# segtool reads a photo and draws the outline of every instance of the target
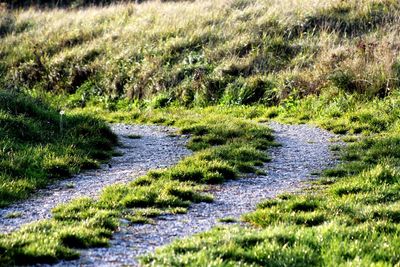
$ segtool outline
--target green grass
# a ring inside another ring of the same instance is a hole
[[[23,213],[19,212],[11,212],[7,214],[3,217],[6,219],[19,218],[23,216]]]
[[[234,218],[230,217],[224,217],[226,218],[222,218],[218,220],[218,222],[225,223],[236,223],[238,220]]]
[[[49,262],[77,257],[75,247],[104,246],[122,218],[131,223],[152,223],[153,217],[160,214],[184,212],[192,202],[211,201],[211,197],[202,193],[204,184],[219,183],[236,177],[241,172],[255,172],[257,166],[269,159],[262,151],[273,143],[269,129],[254,122],[267,120],[273,111],[275,119],[292,123],[312,122],[334,131],[338,127],[344,132],[359,135],[356,142],[350,142],[347,148],[338,150],[345,162],[336,168],[325,172],[322,180],[310,190],[301,195],[283,195],[278,198],[261,203],[255,212],[246,215],[242,218],[256,228],[220,227],[192,238],[178,241],[150,256],[143,258],[143,264],[178,265],[272,265],[355,265],[395,265],[399,260],[396,255],[400,255],[396,245],[399,240],[398,193],[399,175],[397,170],[399,165],[399,124],[396,105],[400,96],[394,93],[385,98],[366,99],[356,94],[339,93],[335,96],[328,92],[324,95],[292,101],[290,105],[268,108],[261,106],[238,106],[228,107],[218,106],[190,109],[176,107],[157,109],[138,107],[129,112],[125,111],[111,113],[94,107],[78,111],[103,116],[112,122],[151,122],[177,126],[183,134],[192,134],[188,146],[197,152],[169,169],[152,172],[126,186],[113,186],[106,189],[98,201],[90,199],[83,199],[55,208],[53,219],[29,226],[10,235],[0,237],[0,243],[3,253],[2,263],[8,264],[33,262]],[[65,237],[59,233],[73,233]]]
[[[259,165],[268,160],[264,150],[273,144],[271,132],[267,127],[254,123],[247,119],[238,118],[225,114],[215,114],[210,111],[205,110],[201,112],[178,110],[159,110],[152,114],[146,113],[137,120],[144,121],[150,121],[154,118],[158,120],[163,111],[173,115],[174,122],[165,122],[177,126],[181,132],[191,136],[188,146],[197,153],[182,160],[176,165],[167,169],[152,171],[126,185],[114,185],[105,188],[98,200],[87,198],[78,199],[66,204],[60,205],[53,209],[53,215],[52,219],[34,223],[26,226],[19,230],[10,234],[0,236],[0,265],[17,264],[50,263],[63,259],[71,259],[77,257],[78,253],[75,249],[97,246],[106,246],[112,233],[120,223],[120,218],[129,223],[152,223],[153,218],[161,214],[170,214],[185,213],[191,203],[212,201],[212,196],[203,192],[208,184],[221,183],[230,179],[234,179],[244,172],[256,172]],[[109,114],[110,117],[118,115],[121,119],[121,114]]]
[[[358,92],[368,96],[384,96],[397,88],[399,79],[398,44],[399,3],[394,0],[352,0],[348,1],[332,0],[319,2],[251,0],[204,0],[198,1],[150,1],[140,4],[124,4],[80,9],[14,10],[0,9],[0,54],[4,60],[0,62],[0,75],[2,83],[10,87],[19,86],[35,93],[44,91],[57,94],[66,107],[83,107],[89,105],[100,105],[109,110],[119,110],[130,105],[139,99],[146,99],[152,107],[164,107],[177,102],[181,105],[190,106],[250,104],[260,103],[271,105],[288,98],[300,98],[306,95],[323,92],[331,86],[349,92]]]
[[[5,91],[0,91],[0,208],[17,201],[25,199],[38,189],[43,187],[61,178],[68,177],[82,170],[98,167],[100,161],[108,159],[116,142],[116,138],[105,123],[87,116],[67,113],[60,123],[61,115],[57,111],[40,101],[20,93],[12,93]]]
[[[242,219],[249,223],[248,227],[229,226],[217,227],[208,232],[174,242],[153,254],[142,257],[142,264],[147,265],[180,266],[396,266],[400,261],[400,190],[400,154],[399,119],[397,106],[399,95],[395,93],[384,99],[366,100],[356,95],[347,95],[311,97],[298,101],[289,107],[272,108],[275,113],[275,118],[292,123],[305,122],[312,122],[334,131],[338,126],[343,132],[356,133],[361,126],[360,136],[356,139],[352,136],[344,138],[351,141],[348,146],[339,150],[343,163],[332,169],[324,171],[322,179],[314,183],[312,187],[301,194],[286,194],[260,203],[255,211],[244,215]],[[253,119],[263,121],[272,110],[267,108]],[[330,119],[330,114],[339,110],[340,118]],[[255,111],[255,107],[246,109]]]
[[[131,134],[127,136],[127,138],[132,139],[141,139],[142,137],[142,136],[134,134]]]
[[[178,241],[143,260],[145,264],[228,266],[244,265],[283,266],[337,265],[386,266],[399,264],[399,216],[398,174],[400,99],[399,28],[400,8],[398,0],[340,1],[199,0],[171,2],[150,1],[139,5],[125,4],[81,9],[15,10],[0,9],[0,84],[6,88],[20,88],[33,96],[39,95],[58,106],[77,110],[66,115],[63,133],[60,137],[59,114],[51,109],[36,119],[25,112],[14,114],[15,97],[8,97],[0,108],[0,152],[8,157],[0,157],[2,181],[6,181],[1,205],[26,197],[36,188],[47,184],[49,174],[59,178],[94,164],[93,159],[105,159],[110,154],[95,148],[104,142],[91,130],[105,127],[102,123],[88,118],[95,114],[114,122],[132,122],[174,125],[184,134],[192,134],[188,147],[197,152],[170,169],[150,173],[126,186],[113,186],[106,189],[99,200],[81,199],[56,208],[52,219],[30,225],[14,233],[0,237],[0,265],[48,262],[77,257],[76,247],[105,246],[121,217],[132,223],[150,223],[157,214],[184,212],[192,202],[212,200],[202,193],[205,184],[218,183],[237,177],[241,172],[258,172],[257,167],[269,159],[262,151],[272,144],[270,131],[256,123],[274,119],[289,123],[314,123],[335,133],[349,135],[343,138],[350,146],[345,149],[332,148],[343,155],[344,164],[326,172],[317,186],[301,195],[286,195],[260,204],[258,210],[243,217],[255,228],[228,227],[218,228],[190,239]],[[86,142],[77,137],[81,127],[88,138]],[[77,140],[81,143],[76,148],[69,146]],[[32,102],[23,96],[20,104]]]

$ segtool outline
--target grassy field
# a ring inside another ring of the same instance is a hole
[[[0,11],[0,54],[3,59],[0,63],[1,82],[11,88],[18,86],[34,92],[52,92],[63,96],[63,104],[69,107],[82,107],[92,104],[114,110],[129,106],[128,100],[151,99],[156,95],[155,106],[165,106],[174,102],[186,106],[203,106],[213,104],[278,104],[282,99],[298,98],[336,88],[348,92],[357,92],[369,96],[384,96],[397,88],[400,69],[397,56],[399,49],[399,2],[394,0],[330,1],[219,0],[215,1],[200,1],[159,2],[151,1],[139,5],[126,4],[80,9],[61,9],[12,11],[6,10]]]
[[[192,238],[178,241],[142,259],[144,265],[234,266],[397,266],[400,262],[399,156],[400,146],[400,93],[399,29],[400,5],[396,0],[301,1],[297,0],[199,0],[171,2],[150,1],[140,4],[125,4],[79,9],[52,9],[0,10],[0,83],[7,92],[16,88],[25,91],[25,96],[0,95],[0,122],[12,120],[5,129],[0,123],[2,152],[15,145],[27,156],[26,149],[36,149],[38,143],[45,159],[24,169],[35,171],[35,177],[62,176],[75,172],[108,154],[96,149],[90,155],[81,154],[88,143],[83,142],[82,151],[70,156],[68,148],[81,127],[73,128],[73,121],[90,133],[101,131],[113,139],[102,123],[90,118],[95,114],[111,122],[134,122],[173,125],[192,135],[188,146],[197,153],[169,169],[150,173],[126,186],[111,186],[106,189],[99,200],[81,199],[55,208],[52,219],[32,224],[12,234],[0,236],[0,265],[48,262],[77,257],[76,248],[106,245],[122,216],[134,223],[150,222],[158,214],[184,212],[192,202],[213,200],[202,190],[210,183],[220,183],[246,172],[258,172],[257,166],[269,159],[263,151],[272,144],[271,132],[259,123],[274,119],[289,123],[313,123],[339,134],[347,134],[344,138],[351,145],[340,151],[344,164],[323,174],[324,178],[300,195],[286,195],[261,203],[256,211],[242,217],[250,226],[217,228]],[[0,174],[14,191],[2,205],[27,196],[34,189],[45,184],[48,179],[15,182],[13,163],[7,158],[0,161],[6,170]],[[61,107],[68,111],[65,126],[61,132],[58,111]],[[16,111],[6,105],[30,105],[34,106]],[[31,98],[44,99],[57,109],[46,106]],[[27,129],[21,136],[20,128]]]
[[[60,178],[64,178],[85,169],[98,167],[100,161],[108,159],[111,155],[113,146],[116,142],[116,138],[104,122],[83,115],[61,114],[56,110],[41,102],[21,93],[12,93],[0,90],[0,206],[3,207],[18,200],[27,199],[35,190],[55,181]]]

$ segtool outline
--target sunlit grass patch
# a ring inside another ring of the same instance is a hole
[[[367,223],[352,227],[346,227],[335,223],[309,228],[293,226],[269,226],[264,229],[253,229],[228,226],[215,228],[208,232],[199,234],[192,238],[175,241],[167,247],[161,249],[153,256],[149,255],[142,257],[142,263],[147,265],[156,264],[194,266],[208,266],[210,263],[215,266],[235,265],[246,266],[280,266],[284,265],[297,266],[317,266],[343,263],[372,265],[381,262],[395,265],[398,260],[398,248],[395,244],[399,241],[399,236],[395,234],[392,239],[388,239],[385,233],[396,233],[399,228],[391,228],[386,222],[382,221],[377,223]],[[384,246],[376,246],[377,243]]]
[[[89,198],[80,198],[65,204],[59,205],[53,209],[53,219],[38,223],[34,223],[27,227],[10,234],[0,237],[0,249],[4,248],[4,257],[0,258],[0,264],[20,264],[44,262],[53,262],[63,259],[70,259],[78,256],[74,248],[82,248],[107,245],[113,231],[122,223],[154,223],[158,216],[185,213],[192,203],[213,201],[212,195],[204,192],[207,184],[222,183],[227,180],[236,178],[245,172],[257,172],[259,166],[269,159],[266,155],[264,150],[274,143],[271,132],[266,126],[259,125],[247,119],[239,118],[226,114],[222,110],[216,114],[209,110],[186,111],[179,109],[157,110],[147,111],[136,117],[135,121],[154,122],[154,118],[163,118],[168,116],[168,120],[157,120],[169,124],[173,124],[190,137],[188,146],[196,151],[193,155],[183,159],[174,166],[166,169],[151,171],[146,175],[135,179],[129,184],[119,184],[106,187],[97,200]],[[41,249],[32,249],[33,244],[41,244]],[[220,144],[212,141],[215,136],[221,139]],[[19,262],[16,255],[24,258],[24,262]],[[117,113],[108,116],[122,116]],[[222,127],[221,121],[227,126]],[[15,247],[15,243],[21,244]]]
[[[320,2],[288,1],[283,2],[253,1],[247,3],[224,0],[214,0],[174,2],[119,3],[111,6],[89,7],[80,9],[10,10],[2,8],[0,15],[0,53],[4,59],[0,64],[1,81],[6,85],[28,88],[35,92],[45,91],[63,95],[63,105],[71,108],[95,105],[114,111],[132,107],[137,99],[145,99],[151,108],[161,108],[177,104],[188,106],[204,106],[212,104],[237,105],[265,104],[274,105],[283,100],[294,100],[303,96],[322,92],[331,87],[352,93],[357,92],[369,97],[376,95],[385,96],[396,88],[399,76],[397,38],[399,11],[399,4],[393,0],[331,1]],[[360,124],[356,132],[385,127],[385,121],[379,120],[373,125]],[[329,113],[332,118],[341,118],[340,111],[334,109]],[[277,113],[271,110],[265,116],[270,118],[276,117]],[[345,132],[344,128],[335,127],[337,132]],[[310,114],[303,114],[302,120],[306,121]]]
[[[85,248],[91,246],[102,246],[106,245],[111,234],[111,230],[116,227],[115,221],[103,227],[105,225],[103,222],[107,216],[100,213],[93,218],[79,224],[61,223],[51,220],[38,222],[33,224],[27,225],[17,232],[7,235],[0,236],[0,246],[2,249],[2,256],[1,260],[2,264],[29,264],[33,262],[56,262],[61,255],[66,259],[74,259],[78,257],[78,253],[72,248]]]
[[[260,203],[255,211],[243,216],[243,220],[256,227],[218,227],[208,232],[174,242],[153,254],[142,257],[142,263],[150,265],[162,263],[168,265],[181,264],[187,266],[194,264],[207,265],[206,262],[212,262],[215,266],[236,265],[250,266],[253,264],[267,266],[297,265],[318,266],[348,264],[372,265],[382,263],[395,266],[399,261],[399,248],[396,244],[400,241],[400,218],[399,205],[400,201],[398,168],[394,164],[399,160],[382,156],[374,163],[367,158],[360,157],[359,161],[367,160],[368,164],[362,164],[351,172],[346,172],[337,179],[326,178],[320,184],[324,186],[299,195],[284,195]],[[377,137],[353,144],[349,150],[359,149],[359,153],[366,154],[382,141]],[[344,170],[353,166],[353,161],[341,165]],[[365,142],[371,142],[367,148]]]
[[[5,206],[16,201],[27,198],[36,190],[61,178],[65,178],[81,170],[97,168],[100,161],[110,158],[113,147],[116,143],[116,137],[104,122],[84,115],[76,115],[70,114],[62,115],[45,103],[20,93],[1,91],[0,96],[0,144],[1,148],[0,153],[0,206]]]
[[[324,96],[308,98],[297,102],[290,107],[281,106],[273,109],[276,114],[275,119],[292,122],[303,122],[303,114],[309,114],[312,109],[314,113],[307,120],[320,125],[335,132],[350,133],[351,137],[344,137],[349,141],[346,146],[338,145],[332,149],[342,158],[343,162],[334,168],[322,172],[322,179],[313,183],[314,187],[299,194],[284,194],[272,199],[261,202],[255,211],[243,216],[243,220],[251,225],[246,227],[217,227],[207,232],[188,238],[176,241],[152,254],[141,258],[144,265],[182,265],[187,266],[212,264],[216,266],[236,265],[249,266],[257,265],[266,266],[338,266],[342,264],[368,266],[381,264],[391,266],[398,264],[400,252],[396,244],[400,241],[399,192],[399,168],[398,111],[391,108],[399,95],[395,93],[385,99],[364,101],[356,96],[347,96],[351,104],[342,107],[340,120],[329,120],[331,107],[343,101],[342,95],[329,99]],[[257,115],[258,121],[268,114],[268,110]]]

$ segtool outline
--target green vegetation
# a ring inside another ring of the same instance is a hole
[[[7,214],[3,217],[6,218],[18,218],[22,216],[23,214],[20,212],[12,212]]]
[[[106,245],[111,233],[123,218],[132,223],[152,223],[152,218],[164,213],[184,213],[191,202],[210,201],[210,196],[202,194],[203,184],[218,183],[237,176],[239,172],[258,171],[255,167],[268,159],[261,151],[271,145],[270,131],[254,122],[267,120],[273,114],[275,119],[292,123],[313,122],[331,130],[340,129],[340,133],[360,133],[360,141],[352,142],[343,150],[336,146],[333,150],[339,150],[345,163],[332,170],[326,171],[323,179],[302,195],[285,195],[279,198],[261,203],[256,211],[244,216],[244,220],[256,226],[246,228],[235,226],[220,227],[189,240],[178,241],[160,251],[155,255],[144,258],[143,263],[167,265],[205,265],[210,262],[216,265],[231,264],[282,265],[336,265],[346,263],[368,265],[381,263],[394,264],[399,261],[397,244],[399,240],[398,204],[400,197],[398,193],[399,176],[397,170],[400,161],[398,152],[399,112],[398,106],[400,95],[394,93],[383,99],[378,98],[368,99],[357,94],[327,92],[317,97],[310,97],[277,107],[267,108],[260,106],[213,107],[192,109],[178,108],[153,109],[137,108],[129,112],[109,112],[86,108],[85,112],[100,114],[110,121],[151,122],[177,126],[181,132],[192,135],[188,146],[197,152],[170,169],[152,172],[126,186],[113,186],[106,189],[99,201],[84,199],[56,208],[53,219],[46,224],[49,230],[44,237],[34,225],[0,239],[1,246],[9,252],[4,262],[13,262],[17,255],[31,254],[37,256],[28,262],[47,262],[76,256],[71,244],[64,245],[58,234],[74,227],[76,242],[84,247]],[[34,253],[31,248],[50,236],[56,240]],[[104,216],[87,226],[87,221],[97,214]]]
[[[2,207],[19,200],[25,199],[33,192],[60,178],[65,178],[81,170],[98,167],[99,160],[109,159],[113,146],[116,142],[116,138],[105,123],[87,116],[70,114],[62,115],[54,109],[40,101],[20,93],[12,93],[0,90],[0,206]]]
[[[234,226],[218,227],[194,237],[177,241],[159,250],[154,254],[142,258],[142,264],[170,266],[345,266],[396,266],[400,261],[400,186],[400,175],[398,167],[400,166],[400,139],[399,134],[400,110],[397,106],[400,101],[400,94],[394,94],[384,99],[363,100],[359,95],[340,95],[311,97],[296,102],[292,106],[266,109],[258,119],[262,120],[272,112],[281,120],[289,122],[312,122],[339,133],[361,133],[359,142],[351,143],[340,151],[343,163],[333,169],[325,171],[324,178],[315,183],[312,188],[300,194],[286,194],[259,204],[257,210],[243,216],[243,220],[254,226],[242,227]]]
[[[233,223],[237,222],[237,219],[230,217],[224,217],[226,218],[222,218],[218,220],[219,222],[224,223]]]
[[[20,0],[4,0],[0,3],[6,7],[13,9],[22,8],[36,7],[47,8],[77,8],[86,6],[97,5],[108,5],[118,3],[129,2],[129,0],[71,0],[32,0],[28,1]],[[143,0],[137,1],[133,0],[130,2],[142,2]]]
[[[143,136],[132,134],[131,134],[127,136],[127,138],[132,139],[141,139],[142,137]]]
[[[184,159],[169,169],[153,171],[142,177],[136,179],[127,185],[115,185],[106,187],[98,200],[84,198],[75,200],[70,203],[58,206],[53,211],[53,219],[30,224],[17,231],[7,235],[0,235],[0,265],[19,264],[28,264],[43,262],[54,262],[61,259],[71,259],[79,256],[74,248],[83,248],[107,245],[108,239],[119,224],[122,217],[131,223],[151,223],[153,217],[167,213],[184,213],[192,202],[212,201],[212,196],[202,193],[205,184],[221,183],[226,180],[235,178],[242,172],[257,172],[256,167],[269,159],[263,151],[272,143],[272,137],[269,129],[245,119],[234,118],[228,115],[216,114],[205,111],[201,113],[187,111],[176,113],[175,122],[180,128],[181,132],[191,134],[189,146],[198,153]],[[140,120],[148,120],[144,116]]]
[[[389,266],[399,264],[400,223],[399,218],[400,93],[399,29],[400,5],[396,0],[271,1],[267,0],[199,0],[162,3],[153,0],[142,4],[123,4],[82,9],[12,10],[0,9],[0,84],[7,89],[19,88],[29,95],[39,96],[80,115],[67,115],[64,130],[59,130],[59,114],[50,108],[35,104],[46,111],[37,119],[25,115],[13,115],[13,108],[0,109],[0,115],[21,124],[0,124],[0,134],[7,137],[0,151],[12,151],[29,137],[26,147],[40,145],[45,159],[42,165],[33,164],[16,170],[29,170],[44,177],[50,173],[61,176],[77,171],[88,163],[99,156],[106,158],[104,152],[96,149],[93,154],[75,157],[70,166],[65,163],[64,152],[75,138],[72,121],[82,120],[90,124],[85,131],[97,130],[97,120],[87,119],[96,113],[113,122],[145,122],[178,126],[183,134],[192,134],[188,147],[197,152],[170,169],[152,172],[126,186],[113,186],[106,188],[99,200],[81,199],[55,208],[53,219],[31,224],[14,233],[0,236],[0,263],[4,265],[54,261],[77,257],[76,248],[104,246],[122,218],[132,223],[151,223],[153,217],[165,213],[182,213],[192,202],[211,201],[210,196],[202,194],[205,185],[235,178],[241,172],[258,172],[256,167],[268,159],[263,152],[271,143],[270,131],[256,123],[275,119],[290,123],[312,122],[335,133],[349,135],[343,139],[350,145],[343,151],[337,146],[332,149],[341,153],[344,164],[324,173],[324,178],[310,190],[300,195],[287,195],[261,203],[257,210],[242,217],[253,227],[220,227],[192,238],[179,241],[143,259],[143,264],[229,266],[243,265],[280,266],[338,265]],[[12,198],[24,198],[33,189],[31,180],[26,184],[7,177],[15,171],[7,158],[0,161],[9,171],[0,174],[16,190]],[[41,187],[47,180],[32,181]],[[21,103],[31,103],[26,95]],[[9,97],[8,103],[20,98]],[[23,158],[38,154],[29,152]],[[30,129],[21,134],[18,129]],[[42,127],[49,120],[50,127]]]
[[[102,106],[106,109],[115,110],[128,107],[138,99],[147,99],[154,108],[176,104],[187,106],[203,106],[213,104],[276,104],[285,99],[297,99],[310,94],[317,94],[333,87],[349,92],[358,92],[370,96],[385,96],[397,88],[399,79],[398,44],[399,2],[394,0],[380,0],[344,1],[336,0],[312,2],[296,1],[236,0],[200,1],[184,1],[163,3],[152,1],[140,4],[126,4],[80,9],[56,9],[37,12],[33,9],[22,11],[2,10],[0,14],[0,54],[3,59],[0,63],[1,82],[11,88],[18,86],[33,92],[49,92],[57,94],[68,107]]]

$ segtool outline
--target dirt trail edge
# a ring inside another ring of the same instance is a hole
[[[163,168],[175,164],[183,157],[191,153],[185,146],[187,138],[183,136],[172,136],[176,129],[160,126],[136,125],[113,124],[111,128],[119,136],[120,147],[116,150],[121,153],[121,156],[115,157],[107,164],[102,165],[100,169],[88,171],[86,171],[71,178],[60,181],[38,192],[35,196],[29,199],[0,210],[0,232],[5,233],[18,229],[21,225],[42,219],[51,217],[51,209],[59,204],[64,203],[76,198],[85,196],[90,197],[96,197],[105,186],[117,183],[127,183],[135,178],[143,175],[152,169]],[[6,218],[9,213],[17,213],[22,215],[15,218]],[[138,139],[129,138],[129,135],[135,135]]]
[[[274,197],[278,194],[285,192],[292,192],[298,190],[304,186],[302,182],[313,178],[311,174],[334,165],[336,161],[329,148],[333,134],[310,125],[285,125],[273,122],[269,125],[275,132],[276,141],[282,145],[269,150],[272,161],[264,165],[263,169],[267,172],[267,175],[233,180],[213,188],[215,202],[194,204],[187,214],[162,216],[157,219],[156,224],[151,224],[127,226],[123,226],[114,235],[109,248],[96,248],[83,251],[79,260],[67,262],[60,262],[56,266],[134,266],[138,264],[137,257],[152,251],[157,247],[170,243],[174,239],[192,235],[196,233],[208,230],[219,223],[218,219],[229,217],[238,218],[244,213],[251,211],[261,200]]]

